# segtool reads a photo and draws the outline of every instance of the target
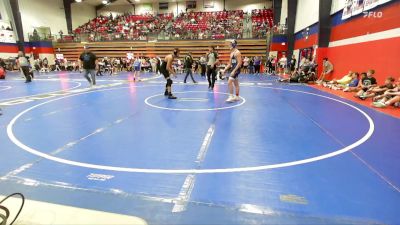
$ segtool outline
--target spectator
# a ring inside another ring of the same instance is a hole
[[[356,88],[358,86],[359,82],[359,74],[357,72],[353,72],[351,75],[351,79],[349,83],[344,82],[344,80],[340,82],[338,82],[331,88],[335,90],[340,90],[348,87],[351,88]]]
[[[286,55],[282,55],[281,59],[279,61],[279,74],[282,75],[286,72],[285,71],[287,64],[287,60]]]
[[[374,98],[374,102],[371,104],[375,107],[380,108],[384,108],[391,105],[396,105],[394,106],[400,107],[400,76],[398,79],[397,86],[394,88],[386,91],[381,95]]]
[[[247,74],[248,72],[249,74],[249,70],[248,70],[250,59],[246,56],[243,60],[243,73]]]
[[[3,59],[1,57],[0,59],[0,68],[1,66],[4,70],[6,67],[6,65]]]
[[[201,56],[199,61],[201,69],[201,76],[204,77],[205,77],[206,71],[206,63],[207,65],[206,58],[203,56]]]
[[[254,58],[252,57],[250,57],[249,64],[249,74],[254,74]]]
[[[208,50],[209,50],[207,56],[206,60],[207,62],[207,77],[209,85],[209,90],[213,90],[214,88],[216,77],[217,72],[216,71],[216,65],[217,65],[219,61],[219,57],[216,51],[214,46],[210,46]]]
[[[359,95],[360,100],[364,100],[368,98],[382,95],[387,91],[392,89],[395,87],[394,83],[395,79],[393,77],[389,77],[385,79],[385,84],[380,86],[375,87],[371,87],[370,89],[363,93],[363,95]]]
[[[353,73],[352,71],[349,71],[348,74],[347,74],[340,79],[339,80],[333,79],[332,81],[328,82],[324,82],[323,85],[325,87],[331,88],[336,85],[338,84],[342,85],[346,85],[351,82]]]
[[[55,59],[55,69],[53,70],[57,71],[61,71],[60,64],[60,60],[59,59]]]
[[[19,51],[18,54],[17,64],[22,71],[26,79],[25,83],[28,83],[32,81],[32,77],[29,72],[29,68],[30,66],[28,58],[25,55],[22,51]]]
[[[367,75],[367,77],[362,80],[361,88],[355,96],[356,97],[362,97],[370,88],[375,87],[377,83],[376,80],[373,76],[375,72],[374,70],[368,70]]]
[[[191,80],[192,78],[193,83],[198,83],[194,80],[192,70],[193,60],[191,52],[189,52],[187,56],[185,58],[184,65],[186,73],[186,75],[184,79],[184,83],[186,83],[187,78],[190,74]]]
[[[96,85],[96,81],[95,70],[97,66],[98,62],[96,55],[94,54],[90,51],[88,46],[84,46],[84,51],[80,56],[79,58],[83,65],[84,72],[84,76],[88,81],[91,87],[94,85]],[[89,73],[92,76],[90,77],[89,78]]]
[[[333,72],[333,67],[332,63],[327,59],[329,58],[324,58],[323,61],[323,70],[320,77],[319,78],[316,82],[318,84],[322,84],[322,83],[324,80],[326,76],[327,75],[331,74],[332,70]]]
[[[359,92],[357,91],[361,90],[362,86],[362,81],[367,77],[367,73],[363,72],[361,74],[361,81],[360,83],[359,81],[357,86],[349,86],[343,89],[344,92]]]
[[[297,60],[296,61],[295,55],[292,55],[292,57],[290,63],[290,70],[292,73],[295,69]]]
[[[142,63],[140,58],[138,57],[136,57],[133,64],[134,70],[134,76],[133,80],[136,81],[136,80],[141,81],[140,79],[140,75]]]
[[[261,57],[257,56],[256,57],[255,55],[254,60],[255,73],[256,75],[260,74],[261,61]]]

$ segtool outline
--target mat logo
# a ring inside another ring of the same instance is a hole
[[[304,205],[308,204],[308,202],[306,198],[304,197],[291,194],[287,194],[289,195],[280,195],[280,200],[283,202],[285,202],[297,204],[304,204]]]
[[[367,18],[382,18],[383,16],[383,12],[379,11],[380,12],[372,11],[367,11],[363,12],[364,16],[362,17]]]
[[[88,175],[87,174],[87,179],[91,180],[100,181],[106,181],[111,179],[115,176],[111,175],[99,174],[92,173]]]

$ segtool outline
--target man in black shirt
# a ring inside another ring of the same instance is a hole
[[[191,55],[191,52],[189,52],[187,56],[185,58],[184,64],[186,71],[186,75],[184,79],[184,83],[186,83],[187,77],[190,75],[193,82],[194,83],[198,83],[194,80],[192,70],[193,59]]]
[[[80,56],[81,63],[83,64],[84,73],[84,77],[87,79],[90,84],[91,88],[93,86],[91,85],[96,85],[96,79],[95,81],[96,72],[96,68],[97,64],[98,64],[96,55],[89,51],[88,46],[84,46],[84,51]],[[87,75],[90,74],[91,76],[91,78]]]

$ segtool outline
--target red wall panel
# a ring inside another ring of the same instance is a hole
[[[280,43],[272,43],[271,46],[271,51],[287,51],[287,44],[283,45]]]
[[[311,47],[314,45],[318,44],[318,33],[316,33],[311,35],[310,35],[308,39],[303,38],[295,41],[294,49],[301,49]]]

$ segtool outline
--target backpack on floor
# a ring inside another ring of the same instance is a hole
[[[5,79],[5,77],[6,73],[4,68],[2,67],[0,67],[0,79]]]

